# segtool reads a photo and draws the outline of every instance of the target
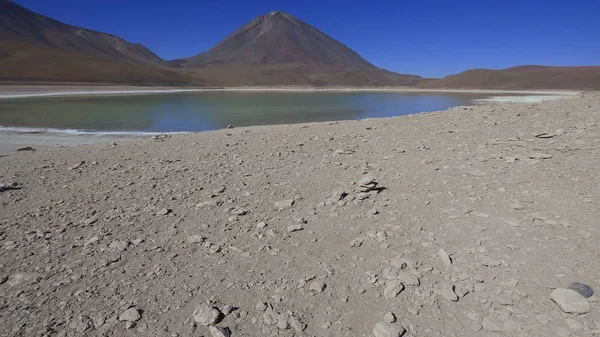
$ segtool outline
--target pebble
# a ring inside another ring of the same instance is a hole
[[[109,249],[112,251],[118,252],[122,252],[126,250],[128,248],[129,244],[129,242],[125,241],[115,240],[109,245]]]
[[[481,259],[481,263],[485,266],[493,267],[497,267],[501,265],[502,263],[500,260],[492,258],[488,256],[486,256]]]
[[[447,253],[443,248],[440,248],[438,252],[438,255],[443,264],[447,267],[449,267],[452,265],[452,261],[448,254]]]
[[[458,295],[454,292],[454,287],[452,286],[453,285],[445,284],[442,289],[442,296],[446,299],[452,302],[455,302],[459,300],[459,299]]]
[[[575,283],[570,284],[568,288],[577,292],[585,298],[589,298],[593,296],[594,292],[593,288],[585,284],[577,282],[573,282]]]
[[[309,289],[312,291],[319,293],[323,292],[325,290],[326,286],[323,282],[318,281],[314,281],[310,283]]]
[[[300,231],[304,230],[303,229],[303,226],[300,224],[295,224],[297,225],[292,225],[288,226],[287,230],[289,234],[290,233]]]
[[[216,323],[221,315],[219,310],[209,305],[205,304],[201,304],[194,310],[193,315],[194,321],[202,325],[208,326]]]
[[[392,323],[396,322],[396,316],[391,312],[387,312],[383,317],[384,321],[387,323]]]
[[[384,322],[380,322],[375,325],[373,332],[374,337],[399,337],[403,336],[406,331],[403,327],[389,323]]]
[[[141,319],[141,316],[139,311],[137,308],[131,307],[119,315],[118,319],[121,321],[136,322]]]
[[[580,294],[576,291],[571,289],[557,288],[550,294],[550,298],[560,307],[562,311],[566,313],[579,314],[585,314],[591,310],[590,305],[586,299]]]
[[[188,242],[191,243],[202,243],[207,239],[200,235],[193,235],[188,237]]]
[[[282,200],[275,202],[275,207],[280,208],[291,208],[295,202],[294,199],[285,199],[287,200]]]
[[[404,289],[404,287],[402,283],[398,280],[389,280],[386,282],[386,286],[384,290],[384,298],[387,299],[392,299],[398,296]]]
[[[218,327],[214,326],[210,326],[209,328],[210,334],[211,332],[212,337],[230,337],[230,332],[228,328]]]
[[[161,216],[168,215],[171,211],[172,210],[165,208],[163,208],[156,213],[156,214]]]
[[[257,310],[263,312],[267,309],[267,305],[263,302],[258,302],[255,307],[256,309]]]
[[[409,272],[398,272],[397,280],[398,278],[403,284],[408,285],[414,286],[418,286],[420,285],[420,281],[418,277],[413,274]]]

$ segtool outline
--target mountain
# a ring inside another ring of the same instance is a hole
[[[0,40],[14,40],[38,46],[60,49],[79,53],[103,59],[141,65],[164,65],[165,63],[162,59],[145,47],[139,44],[133,44],[116,36],[66,24],[36,13],[8,0],[0,0]]]
[[[146,85],[205,85],[201,79],[191,77],[176,70],[160,67],[146,66],[108,60],[66,50],[38,45],[30,43],[4,39],[0,39],[0,80],[4,81],[24,83],[43,82],[77,82]]]
[[[276,11],[268,14],[259,16],[227,37],[210,50],[192,57],[171,61],[170,64],[177,67],[192,68],[190,72],[194,74],[221,73],[227,74],[233,84],[259,85],[270,84],[352,85],[412,85],[422,79],[418,76],[397,74],[376,67],[351,49],[312,26],[284,12]]]
[[[422,88],[478,89],[579,89],[583,90],[590,89],[600,89],[600,66],[562,67],[541,66],[533,65],[524,65],[501,70],[481,69],[477,69],[469,70],[455,75],[451,75],[441,79],[427,80],[421,82],[417,85]]]

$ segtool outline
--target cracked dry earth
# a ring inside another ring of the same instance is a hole
[[[599,287],[600,175],[600,95],[587,92],[580,97],[532,104],[461,107],[442,112],[386,119],[280,126],[254,127],[31,152],[14,152],[0,160],[0,228],[0,336],[549,336],[592,336],[600,334],[600,306],[590,292]],[[564,289],[574,282],[582,283],[577,291]]]

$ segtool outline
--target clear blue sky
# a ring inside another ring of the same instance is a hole
[[[401,73],[412,73],[427,77],[440,77],[472,68],[503,68],[525,64],[562,65],[600,65],[600,0],[421,0],[413,1],[391,0],[339,0],[333,1],[309,0],[53,0],[14,0],[19,4],[37,12],[67,23],[117,35],[129,41],[143,44],[163,58],[167,60],[195,55],[210,48],[235,30],[257,16],[275,10],[283,10],[314,26],[350,47],[377,66]]]

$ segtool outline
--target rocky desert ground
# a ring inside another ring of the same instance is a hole
[[[220,131],[45,150],[12,152],[0,158],[0,336],[372,336],[592,336],[600,334],[600,307],[594,292],[600,280],[600,168],[600,94],[592,92],[574,98],[531,104],[461,107],[442,112],[394,118],[330,123],[224,129]]]

